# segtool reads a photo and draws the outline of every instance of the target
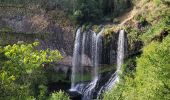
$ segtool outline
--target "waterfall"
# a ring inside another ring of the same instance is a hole
[[[125,43],[124,45],[125,41],[124,43],[125,39],[124,33],[125,34],[124,30],[121,30],[119,34],[118,46],[117,55],[117,71],[119,71],[123,63],[124,57],[124,48],[125,46],[124,47]]]
[[[76,91],[82,94],[83,97],[81,98],[84,100],[91,100],[93,98],[93,94],[99,78],[98,77],[98,72],[99,62],[101,58],[102,42],[102,34],[104,29],[102,29],[102,31],[97,34],[95,32],[91,31],[86,32],[82,33],[81,32],[81,28],[79,28],[76,33],[75,43],[74,48],[72,64],[72,70],[71,83],[71,87],[70,91]],[[90,52],[91,58],[91,62],[92,74],[91,72],[92,81],[88,84],[83,82],[84,70],[84,65],[82,64],[86,63],[85,60],[86,60],[85,57],[86,56],[85,51],[88,49]],[[77,83],[76,75],[79,75],[80,72],[81,83]],[[87,41],[87,39],[90,39],[90,41]],[[87,44],[92,44],[90,45],[85,45]],[[88,34],[89,33],[91,34]]]
[[[78,69],[80,65],[80,55],[81,57],[80,52],[81,38],[81,28],[79,28],[76,33],[76,36],[75,41],[73,54],[72,67],[71,83],[71,87],[70,91],[76,91],[76,74],[78,73]]]
[[[99,35],[98,33],[96,38],[95,45],[95,51],[94,55],[95,53],[95,58],[94,63],[95,61],[94,70],[94,78],[93,76],[94,80],[93,78],[94,81],[97,77],[98,80],[98,73],[99,61],[101,58],[102,42],[102,34],[104,29],[102,29],[100,33],[99,31]]]
[[[85,53],[86,39],[86,34],[88,33],[84,32],[83,35],[82,45],[82,49],[81,54],[82,52],[81,65],[82,63],[81,68],[81,82],[83,82],[84,69],[83,66],[84,68],[83,64],[85,64]]]
[[[101,32],[98,32],[100,33],[96,35],[96,34],[95,32],[91,32],[93,33],[92,44],[92,58],[94,62],[93,61],[94,66],[94,70],[92,72],[93,78],[92,82],[89,83],[84,89],[83,96],[82,100],[91,100],[93,98],[93,94],[95,90],[95,88],[97,84],[99,78],[98,77],[98,73],[99,61],[101,58],[102,42],[102,38],[103,28]]]
[[[121,67],[123,63],[124,55],[124,32],[125,34],[124,30],[121,30],[119,33],[118,43],[117,54],[117,69],[115,73],[113,74],[112,75],[108,82],[103,86],[101,88],[98,94],[98,98],[102,92],[110,90],[116,83],[117,82],[119,81],[118,71],[119,72]]]

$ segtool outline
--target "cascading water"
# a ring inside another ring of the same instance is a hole
[[[81,82],[83,82],[83,78],[84,74],[83,76],[84,72],[83,64],[85,64],[85,51],[86,37],[87,33],[85,31],[83,35],[82,46],[82,52],[81,65],[82,63],[81,68]]]
[[[117,71],[120,71],[120,69],[123,63],[124,57],[124,53],[125,55],[124,51],[125,43],[125,35],[123,34],[125,34],[124,30],[121,30],[119,34],[118,46],[117,55]]]
[[[81,98],[84,100],[91,100],[92,98],[93,93],[98,81],[98,73],[99,61],[101,58],[102,42],[102,38],[103,28],[102,31],[98,34],[96,36],[96,33],[92,31],[90,31],[88,32],[92,35],[87,35],[87,32],[84,32],[83,34],[83,38],[81,35],[81,29],[80,27],[77,31],[76,36],[74,48],[73,58],[72,65],[73,65],[72,70],[71,87],[70,91],[76,91],[82,94],[83,97]],[[88,84],[83,83],[84,68],[83,67],[85,66],[83,66],[85,59],[86,42],[89,42],[85,39],[89,37],[91,40],[91,41],[90,45],[86,48],[90,49],[91,54],[92,76],[92,81]],[[80,71],[81,83],[77,84],[76,83],[76,76],[79,72],[80,69]],[[82,38],[82,42],[81,40]]]
[[[73,54],[72,66],[72,70],[71,83],[71,87],[70,91],[76,91],[76,75],[78,71],[78,69],[80,65],[80,57],[81,59],[80,55],[81,57],[80,52],[80,47],[81,43],[80,45],[81,41],[81,28],[79,28],[76,33],[76,37],[75,42]]]
[[[101,58],[100,54],[101,55],[102,42],[102,38],[103,28],[102,30],[99,34],[95,35],[97,34],[95,32],[91,32],[93,33],[92,44],[92,56],[94,63],[93,61],[94,65],[94,70],[92,72],[93,78],[92,82],[91,82],[85,87],[83,92],[83,96],[82,100],[91,100],[93,97],[93,93],[96,86],[99,78],[98,77],[98,73],[99,61]]]
[[[107,90],[111,89],[115,84],[118,80],[119,82],[118,72],[119,72],[121,67],[123,63],[124,55],[124,30],[121,30],[119,34],[118,44],[117,55],[117,68],[116,72],[112,75],[112,77],[107,84],[105,88]]]
[[[101,93],[110,89],[115,85],[115,83],[119,81],[118,72],[119,72],[121,67],[123,63],[124,55],[124,37],[125,39],[124,34],[125,33],[124,30],[121,30],[119,33],[118,45],[117,54],[117,69],[115,73],[113,74],[112,75],[108,82],[103,86],[101,88],[98,94],[98,98],[101,94]]]

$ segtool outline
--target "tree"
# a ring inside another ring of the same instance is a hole
[[[79,0],[76,2],[76,6],[74,11],[72,12],[75,14],[73,14],[78,23],[90,22],[94,22],[99,20],[102,16],[101,9],[99,7],[98,3],[94,0]]]
[[[43,68],[43,63],[48,63],[53,61],[57,61],[62,58],[60,54],[57,50],[41,50],[39,51],[34,48],[39,44],[36,42],[32,44],[15,44],[11,46],[9,45],[3,48],[0,48],[0,54],[4,60],[1,60],[0,65],[1,66],[0,73],[0,92],[1,94],[0,99],[5,100],[21,100],[31,98],[38,98],[38,96],[40,93],[41,87],[46,85],[47,81],[45,74],[44,75],[45,72]]]
[[[61,91],[52,93],[49,99],[50,100],[70,100],[68,95],[63,92],[60,90]]]

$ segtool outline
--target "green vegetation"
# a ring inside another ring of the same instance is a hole
[[[170,98],[170,79],[169,81],[170,75],[170,71],[169,67],[170,63],[169,61],[170,57],[170,36],[169,36],[161,43],[157,42],[153,42],[144,48],[143,53],[137,60],[137,63],[136,72],[131,74],[125,74],[124,79],[111,91],[110,91],[104,95],[104,100],[169,100]]]
[[[145,42],[143,43],[147,44],[155,38],[156,41],[156,35],[158,38],[157,39],[158,41],[160,37],[161,39],[161,35],[164,35],[163,32],[170,32],[170,27],[169,29],[170,25],[170,16],[166,16],[164,17],[153,26],[148,29],[141,37],[141,39]]]
[[[70,100],[68,96],[68,95],[61,91],[57,92],[55,92],[51,94],[51,96],[49,100]]]
[[[169,68],[170,64],[169,60],[170,58],[170,31],[169,27],[170,23],[170,16],[169,7],[163,2],[165,1],[157,0],[150,1],[146,0],[143,0],[141,5],[137,3],[141,10],[138,10],[141,12],[134,16],[134,19],[132,19],[128,22],[126,24],[125,28],[128,33],[128,36],[130,48],[128,49],[132,50],[136,49],[135,47],[135,43],[139,41],[143,42],[144,46],[142,50],[143,51],[141,55],[136,58],[128,58],[124,65],[124,68],[122,69],[123,73],[120,74],[121,79],[117,86],[103,95],[103,99],[106,100],[169,100],[170,98],[170,86],[169,82],[170,70]],[[137,23],[138,24],[134,24],[133,21]]]
[[[19,21],[21,16],[28,17],[37,23],[41,25],[41,22],[36,22],[39,18],[48,22],[43,25],[50,24],[45,27],[49,29],[53,25],[61,27],[61,31],[73,31],[73,27],[77,25],[82,25],[82,30],[87,30],[91,28],[97,33],[101,30],[98,24],[104,24],[105,28],[104,33],[105,37],[104,44],[106,49],[108,42],[110,42],[112,33],[116,35],[116,31],[123,27],[127,33],[129,49],[129,52],[142,51],[142,55],[135,55],[126,59],[124,66],[123,64],[122,72],[120,75],[120,82],[114,88],[103,95],[104,100],[170,100],[170,34],[170,0],[95,0],[0,0],[0,13],[1,11],[0,20],[0,38],[0,57],[0,100],[52,100],[69,100],[69,96],[61,91],[49,94],[47,87],[48,82],[56,82],[60,81],[65,82],[70,82],[67,75],[62,73],[56,73],[54,70],[50,71],[45,70],[46,65],[52,62],[56,62],[62,58],[61,54],[56,50],[37,50],[37,42],[33,43],[36,39],[40,39],[44,41],[48,41],[50,37],[57,36],[53,34],[61,34],[59,33],[43,33],[45,34],[37,33],[33,34],[17,33],[13,33],[14,29],[6,24],[16,16]],[[106,66],[100,68],[98,73],[106,73],[116,69],[114,64],[112,67]],[[91,78],[90,71],[84,74],[84,81],[89,81]],[[75,76],[78,83],[81,79],[80,75]],[[124,22],[126,22],[119,26],[115,23]],[[124,13],[131,8],[132,8],[132,12]],[[22,43],[21,39],[27,43]],[[67,40],[67,37],[62,37],[66,40]],[[3,19],[8,17],[10,19]],[[116,25],[112,25],[113,22]],[[31,42],[32,44],[26,44]]]
[[[34,48],[38,45],[38,42],[36,42],[32,44],[15,44],[11,46],[9,45],[5,47],[0,47],[0,59],[1,57],[0,66],[0,92],[1,94],[0,99],[5,100],[24,100],[38,98],[41,100],[44,100],[41,98],[45,98],[47,94],[47,88],[46,86],[47,82],[47,78],[45,74],[44,65],[46,63],[57,61],[63,57],[60,54],[57,50],[41,50],[39,51]],[[62,95],[63,95],[60,91],[57,95],[61,94]]]
[[[76,6],[73,16],[74,14],[74,16],[77,21],[77,22],[81,23],[86,22],[90,22],[98,20],[102,17],[101,14],[100,10],[98,6],[97,1],[93,0],[77,0],[76,5]]]
[[[125,10],[131,6],[131,2],[127,0],[128,1],[124,0],[118,0],[120,1],[114,0],[76,0],[75,5],[76,5],[74,9],[73,10],[73,16],[77,23],[81,24],[83,23],[96,22],[100,22],[101,20],[108,21],[112,21],[115,17],[119,16],[122,12],[127,11]]]
[[[0,0],[0,7],[2,10],[2,12],[7,13],[5,12],[7,9],[8,13],[6,16],[10,16],[16,13],[18,13],[18,15],[34,15],[34,13],[39,13],[43,11],[43,12],[47,13],[48,17],[52,18],[58,22],[62,27],[64,27],[72,25],[72,26],[81,24],[88,24],[92,23],[99,24],[105,22],[112,22],[116,20],[116,17],[120,16],[123,12],[125,12],[132,6],[132,2],[129,0]],[[8,9],[12,9],[13,11],[9,12]]]

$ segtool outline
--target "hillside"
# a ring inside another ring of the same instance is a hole
[[[136,46],[139,41],[143,43],[143,47],[141,49],[142,53],[136,55],[127,59],[126,59],[124,67],[122,69],[121,79],[117,86],[110,91],[107,92],[104,96],[104,100],[168,100],[170,99],[169,82],[169,72],[170,72],[169,68],[170,64],[168,58],[169,60],[170,55],[169,54],[170,49],[169,47],[170,43],[168,42],[170,38],[169,39],[170,27],[170,9],[168,1],[166,2],[161,1],[157,0],[154,1],[150,0],[143,1],[145,0],[138,2],[137,1],[134,7],[130,12],[126,14],[126,19],[125,16],[119,18],[121,21],[118,28],[124,28],[127,32],[130,46],[129,46],[131,50],[136,50]],[[114,28],[111,28],[112,31],[116,29],[118,27],[114,26]]]
[[[0,0],[0,83],[0,100],[83,100],[165,100],[170,100],[170,27],[170,0]]]

